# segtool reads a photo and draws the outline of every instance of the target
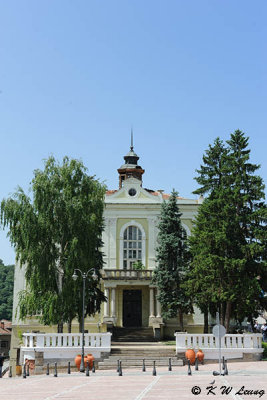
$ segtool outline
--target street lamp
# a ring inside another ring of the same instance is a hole
[[[90,269],[86,272],[82,272],[80,269],[74,269],[74,272],[72,276],[73,280],[76,281],[78,277],[77,271],[79,271],[83,279],[83,286],[82,305],[82,355],[80,367],[80,372],[85,372],[84,359],[84,322],[85,296],[85,281],[90,273],[93,271],[92,277],[95,281],[98,278],[94,268]]]

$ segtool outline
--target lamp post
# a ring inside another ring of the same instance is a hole
[[[84,359],[84,323],[85,297],[85,281],[90,273],[93,271],[92,277],[95,281],[97,278],[97,276],[94,268],[91,269],[90,268],[87,272],[83,272],[79,269],[74,269],[74,273],[72,276],[73,280],[76,281],[78,277],[77,272],[78,270],[81,275],[83,280],[83,285],[82,304],[82,355],[80,367],[80,372],[85,372]]]

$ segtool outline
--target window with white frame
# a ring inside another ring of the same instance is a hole
[[[132,269],[134,263],[140,261],[142,261],[142,233],[140,229],[138,227],[134,226],[129,226],[129,227],[125,229],[123,237],[123,269]]]

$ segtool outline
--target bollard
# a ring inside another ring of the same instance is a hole
[[[89,369],[89,361],[87,361],[86,364],[86,376],[90,376]]]
[[[196,358],[195,363],[195,370],[197,371],[200,369],[198,367],[199,363],[198,358]]]
[[[27,371],[26,374],[27,376],[31,375],[29,373],[29,365],[28,363],[26,370]]]
[[[117,372],[121,371],[120,370],[120,360],[117,360]]]
[[[192,373],[190,364],[190,360],[188,360],[188,375],[192,375]]]
[[[168,371],[172,371],[171,357],[170,359],[169,357],[169,362]]]
[[[118,376],[122,376],[122,364],[120,360],[119,365],[119,372]]]
[[[227,361],[225,359],[225,366],[224,375],[228,375]]]
[[[145,359],[143,359],[143,363],[142,372],[146,372],[145,361]]]
[[[155,360],[154,362],[153,360],[153,368],[152,375],[155,376],[157,375],[156,372]]]
[[[49,373],[49,363],[47,363],[47,368],[46,375],[49,375],[50,371]]]
[[[93,373],[95,373],[95,362],[93,359],[92,372]]]
[[[9,378],[12,378],[12,368],[10,365],[9,370]]]
[[[26,365],[24,362],[23,371],[23,378],[26,379]]]
[[[222,369],[225,370],[225,359],[223,355],[222,360]]]
[[[59,376],[57,374],[57,364],[55,361],[55,368],[54,377],[55,377]]]
[[[68,362],[68,374],[71,374],[71,369],[70,362]]]

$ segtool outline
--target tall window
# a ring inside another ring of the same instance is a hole
[[[134,226],[130,226],[124,231],[123,244],[123,268],[126,269],[132,269],[133,264],[138,261],[142,261],[142,235],[141,231],[138,227]]]

